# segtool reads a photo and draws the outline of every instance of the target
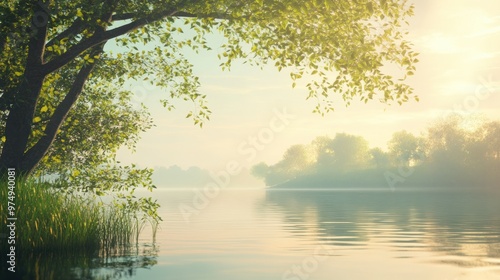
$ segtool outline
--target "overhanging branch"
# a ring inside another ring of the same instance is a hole
[[[196,14],[175,10],[168,10],[157,13],[141,18],[119,27],[103,32],[99,32],[75,45],[66,52],[48,62],[44,66],[44,70],[47,74],[56,70],[65,65],[82,53],[92,47],[135,30],[146,25],[168,17],[192,17],[207,18],[228,19],[232,18],[230,16],[218,14]],[[110,20],[117,19],[114,17],[123,18],[134,18],[133,14],[125,14],[121,15],[113,15]]]
[[[51,73],[70,62],[83,52],[97,45],[117,37],[125,34],[150,23],[160,20],[166,17],[171,16],[177,12],[169,10],[161,13],[153,14],[116,28],[103,32],[98,32],[74,46],[64,53],[45,64],[44,69],[45,73]]]

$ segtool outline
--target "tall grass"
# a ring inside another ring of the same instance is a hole
[[[137,242],[138,235],[143,225],[137,218],[124,207],[98,202],[93,197],[80,194],[69,194],[61,192],[47,183],[30,180],[26,181],[17,181],[15,191],[16,241],[16,251],[21,252],[76,252],[99,252],[107,255],[130,245],[134,238]],[[0,194],[1,232],[7,231],[7,210],[8,188],[5,180],[1,180],[0,187]],[[6,252],[7,242],[1,242],[2,252]]]

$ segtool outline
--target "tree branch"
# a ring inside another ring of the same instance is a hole
[[[169,17],[192,17],[207,18],[228,19],[232,18],[228,16],[219,14],[196,14],[175,10],[167,10],[153,14],[116,28],[103,32],[97,32],[92,36],[82,41],[78,44],[74,46],[64,53],[45,64],[45,71],[47,74],[52,72],[67,64],[68,63],[86,50],[94,46],[109,40],[120,36],[153,22]],[[124,14],[123,17],[128,17],[133,18],[133,14]],[[113,20],[114,16],[110,16],[110,20]]]
[[[82,67],[78,73],[69,91],[61,103],[57,106],[44,131],[44,135],[38,140],[36,144],[29,149],[25,154],[21,163],[21,168],[24,170],[32,170],[36,165],[46,154],[49,148],[55,140],[58,130],[66,118],[70,110],[82,92],[84,85],[93,69],[95,64],[87,64]],[[93,56],[102,52],[103,44],[93,48],[91,52]]]
[[[38,3],[34,5],[32,21],[33,24],[31,37],[28,44],[29,47],[26,65],[39,66],[43,64],[43,55],[45,48],[45,44],[47,33],[48,23],[50,15],[44,8],[42,3]]]
[[[53,45],[57,42],[64,38],[71,37],[69,36],[74,36],[81,32],[81,28],[83,27],[83,21],[79,18],[74,21],[72,25],[65,30],[60,33],[50,40],[46,45],[46,47]]]
[[[116,21],[127,20],[132,19],[138,15],[135,13],[125,13],[123,14],[114,14],[111,19],[111,21]]]
[[[47,74],[51,73],[62,67],[82,53],[90,48],[114,38],[125,34],[150,23],[160,20],[166,17],[174,15],[177,11],[168,10],[142,18],[125,25],[103,32],[97,32],[92,36],[82,41],[59,56],[48,62],[44,66],[44,72]]]
[[[46,45],[46,47],[53,45],[58,41],[62,40],[61,39],[79,34],[82,30],[81,28],[84,26],[84,22],[81,18],[77,18],[72,24],[72,25],[65,30],[60,33],[50,40]],[[106,1],[105,5],[107,10],[104,13],[101,17],[101,20],[106,21],[110,21],[110,17],[116,7],[117,3],[117,1]]]
[[[100,18],[102,21],[107,22],[111,22],[112,16],[119,2],[120,1],[111,0],[107,0],[104,2],[103,9],[104,11]]]

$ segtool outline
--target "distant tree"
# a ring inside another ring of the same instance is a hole
[[[385,152],[380,148],[377,147],[370,150],[369,152],[371,155],[371,165],[376,168],[381,169],[385,169],[391,167],[391,159],[389,154]]]
[[[470,168],[484,168],[493,164],[500,162],[500,122],[496,121],[489,121],[485,120],[481,123],[473,130],[463,132],[466,136],[465,148],[465,164]]]
[[[292,178],[281,169],[277,166],[273,165],[274,166],[269,166],[262,162],[256,165],[251,168],[251,174],[258,178],[262,178],[267,186],[273,186],[284,182]]]
[[[311,149],[316,156],[315,170],[319,172],[330,172],[334,171],[343,172],[348,170],[361,169],[369,167],[371,157],[368,142],[363,137],[342,133],[338,133],[333,139],[326,136],[318,137],[311,142]]]
[[[480,129],[484,134],[484,138],[483,136],[482,142],[485,147],[485,151],[484,158],[489,160],[500,161],[500,121],[492,121],[484,124]]]
[[[464,117],[457,114],[456,115],[452,115],[435,123],[428,128],[426,138],[426,148],[428,151],[430,161],[445,166],[464,166],[467,158],[467,149],[469,141],[469,135],[462,125],[464,122]]]
[[[254,167],[255,173],[266,179],[267,185],[274,185],[298,177],[298,182],[306,182],[299,177],[313,183],[326,184],[337,182],[349,185],[349,182],[359,182],[356,177],[362,176],[369,182],[378,180],[382,175],[387,180],[402,183],[408,179],[411,184],[425,184],[434,183],[440,187],[489,187],[498,188],[500,164],[500,121],[489,121],[479,118],[468,116],[453,115],[436,122],[428,128],[426,135],[418,137],[406,131],[395,132],[388,143],[389,152],[386,152],[379,148],[369,149],[368,142],[362,137],[339,132],[333,139],[325,136],[315,138],[309,146],[297,145],[291,147],[280,162],[271,166],[261,163]],[[306,161],[306,151],[312,151],[313,160]],[[409,174],[413,174],[414,170],[418,170],[418,174],[409,179]],[[345,174],[351,171],[356,171],[349,174]],[[378,178],[374,173],[379,173]]]
[[[487,179],[498,191],[500,179],[500,172],[499,174],[500,166],[500,121],[491,121],[483,124],[474,134],[483,136],[478,145],[482,153],[478,154],[475,161],[472,161],[470,165],[476,167],[477,173],[481,174],[483,180]]]
[[[260,178],[266,178],[270,171],[270,167],[265,163],[263,162],[261,162],[253,166],[252,167],[250,171],[253,176]]]
[[[338,133],[332,141],[331,145],[333,152],[333,170],[340,171],[342,172],[352,170],[363,169],[368,167],[370,158],[369,147],[367,140],[360,136],[351,135],[343,133]]]
[[[195,108],[188,115],[199,125],[209,117],[210,111],[205,104],[205,95],[198,92],[199,80],[193,75],[192,64],[183,55],[183,48],[210,49],[207,34],[218,32],[228,40],[219,49],[222,69],[227,69],[237,59],[257,65],[273,64],[280,70],[289,66],[293,83],[303,77],[316,77],[307,83],[308,98],[318,99],[317,113],[332,111],[331,92],[340,94],[348,104],[356,97],[365,102],[375,99],[388,103],[409,101],[413,89],[399,80],[413,74],[417,60],[401,26],[409,16],[413,16],[413,7],[401,0],[319,1],[261,1],[210,0],[206,1],[130,1],[116,0],[94,1],[43,1],[7,0],[0,3],[0,101],[2,144],[0,159],[0,172],[14,166],[20,173],[29,174],[47,157],[58,153],[55,144],[78,152],[78,147],[90,152],[81,146],[72,147],[63,141],[73,132],[85,133],[105,153],[111,152],[118,143],[128,143],[128,135],[116,134],[114,129],[130,124],[117,121],[126,111],[121,110],[119,114],[111,114],[106,110],[112,105],[102,105],[98,100],[129,101],[131,95],[123,94],[123,88],[127,80],[148,80],[154,85],[168,92],[163,104],[171,110],[170,100],[178,98],[193,102]],[[98,118],[92,125],[83,120],[85,114],[70,112],[79,107],[81,111],[91,106]],[[385,65],[397,65],[403,70],[400,78],[385,73]],[[104,161],[114,164],[113,152],[93,163],[96,168]],[[131,123],[144,129],[148,127],[134,115]],[[102,125],[108,119],[117,126],[108,131],[102,129],[110,128]],[[111,41],[119,47],[120,51],[112,51],[105,46]],[[134,134],[138,129],[129,127],[121,132]],[[97,129],[104,137],[92,138]],[[110,145],[106,137],[117,137]],[[67,137],[57,137],[61,133],[66,133]]]
[[[450,116],[435,123],[427,130],[427,148],[429,152],[429,158],[426,164],[430,166],[430,170],[435,170],[434,176],[447,180],[453,180],[453,178],[459,178],[460,182],[454,182],[458,185],[463,183],[468,185],[473,184],[477,187],[486,187],[490,186],[497,187],[500,177],[498,170],[500,170],[499,148],[500,144],[500,123],[497,121],[489,121],[474,115],[460,115],[456,114]]]
[[[252,168],[252,173],[258,177],[262,177],[266,179],[266,184],[271,185],[277,184],[311,172],[312,168],[315,163],[315,156],[311,151],[309,146],[298,144],[297,145],[293,145],[286,150],[281,160],[272,166],[268,166],[264,163],[260,163]]]
[[[320,172],[323,171],[331,170],[334,160],[333,155],[332,139],[326,136],[319,136],[313,140],[311,144],[313,152],[315,153],[316,159],[316,170]]]
[[[313,153],[311,151],[308,146],[299,144],[297,145],[293,145],[286,150],[281,161],[277,164],[283,169],[285,173],[290,175],[290,177],[295,177],[303,174],[309,171],[316,160]]]
[[[415,165],[420,161],[424,160],[424,138],[417,137],[404,130],[399,132],[394,133],[392,137],[388,143],[389,154],[391,158],[392,164],[395,166],[402,165],[407,166],[411,166]]]

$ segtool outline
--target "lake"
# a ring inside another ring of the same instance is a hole
[[[141,240],[141,245],[128,253],[107,259],[81,259],[71,263],[75,267],[67,269],[56,268],[58,262],[51,262],[58,279],[127,279],[224,280],[228,279],[279,280],[416,279],[438,280],[500,279],[500,196],[488,193],[429,191],[310,191],[223,190],[208,200],[200,200],[194,191],[172,191],[160,189],[154,192],[161,205],[162,220],[155,245],[151,245],[150,232],[146,229]],[[49,262],[45,270],[51,270]]]

